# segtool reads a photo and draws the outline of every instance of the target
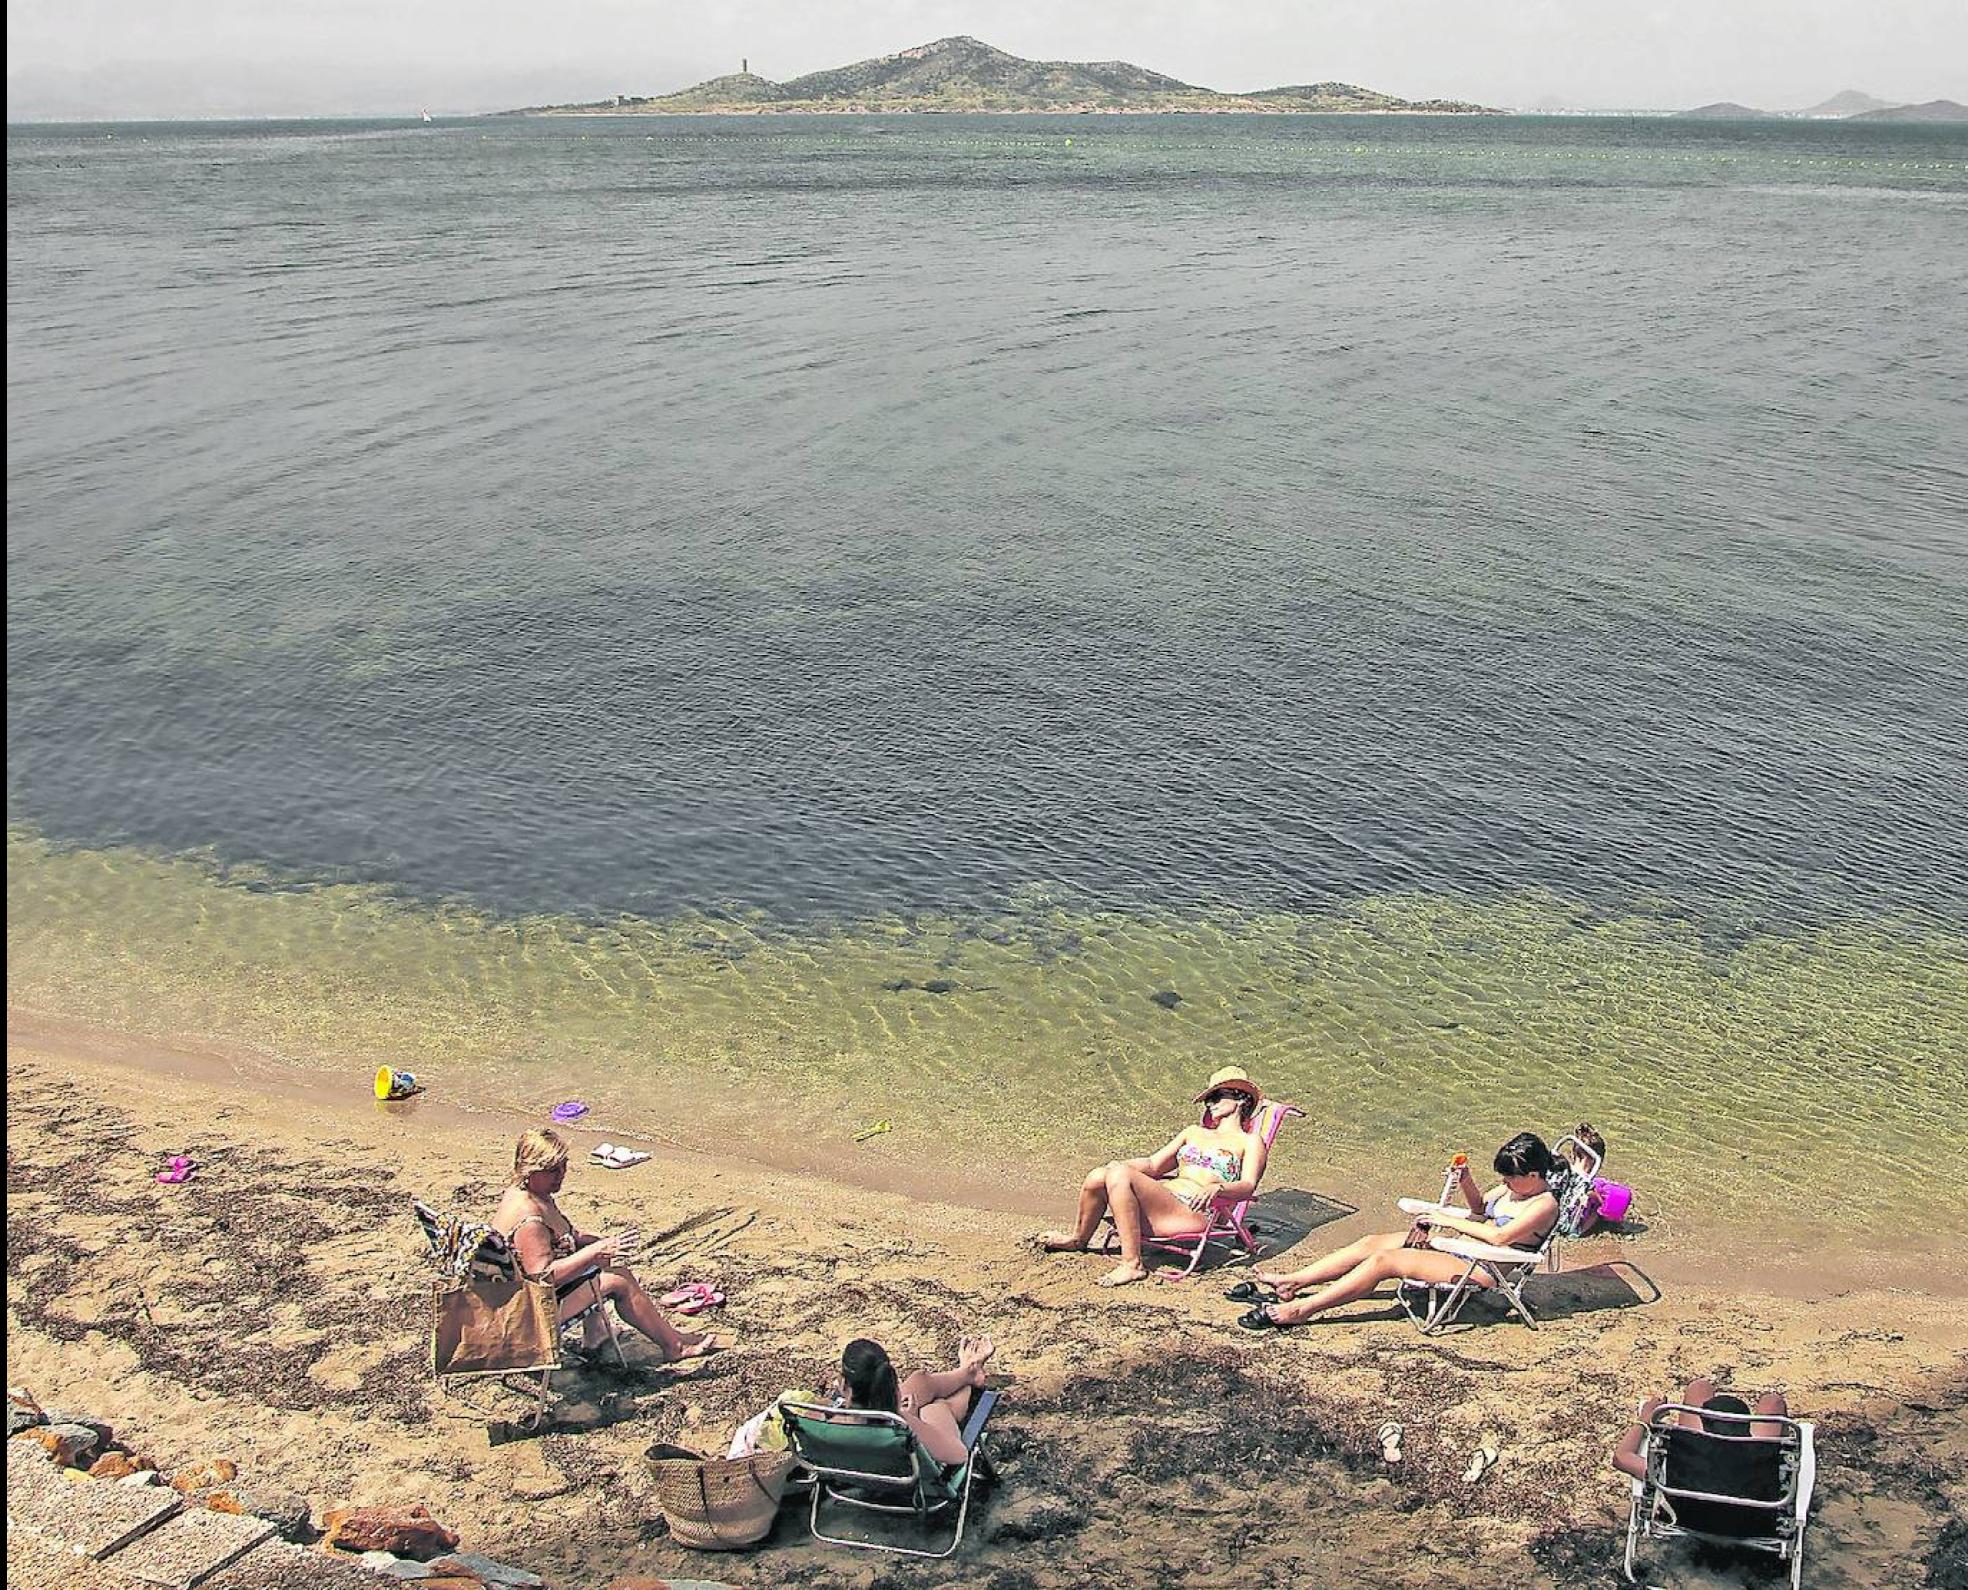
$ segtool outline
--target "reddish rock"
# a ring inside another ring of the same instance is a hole
[[[238,1516],[244,1516],[248,1510],[233,1492],[222,1490],[214,1490],[198,1494],[193,1499],[195,1504],[214,1512]]]
[[[175,1473],[170,1482],[172,1488],[182,1494],[211,1490],[230,1484],[238,1475],[238,1466],[229,1459],[220,1458],[193,1463]]]
[[[406,1508],[374,1506],[331,1510],[324,1518],[325,1545],[355,1552],[378,1550],[422,1562],[455,1550],[459,1543],[459,1535],[440,1523],[420,1503]]]
[[[89,1467],[88,1472],[94,1477],[108,1479],[120,1479],[148,1468],[148,1464],[133,1460],[130,1454],[120,1451],[112,1451],[100,1455]]]
[[[96,1432],[80,1425],[43,1425],[28,1430],[14,1438],[41,1446],[58,1465],[66,1468],[85,1467],[94,1460],[99,1443]]]

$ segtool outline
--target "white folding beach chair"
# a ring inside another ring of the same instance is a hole
[[[1645,1448],[1646,1478],[1633,1480],[1623,1571],[1628,1582],[1636,1582],[1636,1558],[1641,1541],[1686,1538],[1773,1554],[1789,1565],[1793,1590],[1801,1585],[1805,1532],[1815,1484],[1814,1424],[1785,1417],[1729,1413],[1670,1404],[1658,1408],[1648,1425]],[[1698,1414],[1703,1429],[1682,1428],[1670,1421],[1671,1415]],[[1752,1435],[1755,1422],[1781,1426],[1779,1437]]]
[[[1553,1185],[1560,1212],[1535,1249],[1502,1247],[1459,1236],[1435,1237],[1429,1248],[1467,1261],[1462,1274],[1447,1283],[1402,1278],[1396,1291],[1399,1303],[1425,1336],[1439,1333],[1452,1325],[1471,1296],[1496,1295],[1533,1330],[1540,1326],[1523,1295],[1524,1286],[1542,1265],[1555,1272],[1560,1268],[1562,1240],[1580,1235],[1591,1220],[1592,1181],[1600,1162],[1599,1156],[1570,1136],[1560,1139],[1554,1152],[1562,1170]],[[1417,1199],[1400,1199],[1397,1207],[1412,1216],[1448,1215],[1465,1219],[1471,1214],[1466,1208]],[[1577,1149],[1588,1163],[1582,1171],[1571,1168],[1564,1155],[1568,1145]]]

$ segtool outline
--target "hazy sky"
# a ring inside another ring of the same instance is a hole
[[[1683,107],[1725,98],[1770,109],[1800,108],[1850,86],[1894,100],[1968,99],[1968,0],[1264,0],[973,0],[703,0],[697,4],[630,0],[8,0],[8,117],[22,117],[440,113],[671,90],[749,64],[775,80],[963,32],[1025,57],[1124,60],[1226,91],[1335,79],[1411,97],[1460,97],[1510,107],[1550,100],[1597,107]]]

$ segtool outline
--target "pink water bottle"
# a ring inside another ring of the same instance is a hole
[[[1444,1187],[1439,1203],[1445,1206],[1451,1205],[1459,1194],[1462,1178],[1466,1171],[1469,1163],[1467,1154],[1458,1152],[1454,1155],[1445,1177]]]

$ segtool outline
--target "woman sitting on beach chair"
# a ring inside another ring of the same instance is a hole
[[[1185,1128],[1152,1156],[1108,1163],[1091,1171],[1081,1185],[1077,1223],[1071,1232],[1048,1231],[1037,1239],[1049,1251],[1085,1250],[1110,1211],[1121,1247],[1121,1261],[1098,1284],[1112,1288],[1144,1279],[1148,1273],[1141,1259],[1145,1239],[1201,1233],[1209,1227],[1212,1206],[1218,1199],[1251,1194],[1262,1178],[1269,1147],[1253,1126],[1263,1095],[1243,1070],[1233,1067],[1217,1071],[1195,1101],[1203,1106],[1201,1123]]]
[[[562,1320],[571,1320],[605,1299],[625,1323],[657,1344],[669,1361],[706,1356],[720,1348],[710,1336],[681,1333],[671,1326],[626,1265],[638,1238],[633,1230],[602,1238],[577,1230],[557,1206],[554,1196],[564,1184],[568,1162],[567,1143],[551,1130],[527,1130],[518,1139],[512,1176],[490,1223],[508,1242],[521,1272],[529,1279],[553,1284]],[[590,1315],[589,1329],[606,1328],[599,1312]]]
[[[969,1460],[962,1433],[975,1395],[985,1386],[987,1366],[996,1348],[988,1336],[961,1341],[955,1368],[943,1371],[917,1370],[901,1380],[885,1349],[868,1338],[852,1340],[844,1350],[835,1400],[841,1408],[898,1414],[906,1421],[922,1449],[938,1463],[953,1467]]]
[[[1740,1436],[1739,1420],[1752,1418],[1746,1434],[1757,1440],[1775,1441],[1784,1437],[1788,1415],[1787,1401],[1780,1392],[1767,1393],[1759,1397],[1753,1408],[1736,1396],[1719,1394],[1714,1380],[1704,1377],[1691,1381],[1685,1388],[1680,1404],[1687,1409],[1705,1409],[1732,1416],[1721,1433]],[[1616,1447],[1612,1459],[1615,1469],[1636,1479],[1647,1479],[1645,1448],[1648,1432],[1658,1410],[1666,1405],[1662,1399],[1652,1398],[1640,1405],[1639,1422],[1629,1427]],[[1705,1427],[1699,1414],[1691,1412],[1670,1416],[1678,1427],[1701,1433]],[[1755,1449],[1747,1449],[1753,1459]]]
[[[1471,1212],[1469,1220],[1445,1214],[1421,1215],[1407,1232],[1370,1235],[1293,1272],[1261,1272],[1227,1294],[1234,1300],[1255,1303],[1237,1322],[1245,1329],[1260,1331],[1297,1325],[1314,1315],[1366,1296],[1385,1281],[1403,1278],[1447,1285],[1456,1283],[1470,1269],[1466,1260],[1427,1246],[1437,1236],[1468,1237],[1489,1245],[1535,1251],[1560,1214],[1549,1182],[1557,1161],[1538,1135],[1526,1131],[1500,1147],[1492,1163],[1503,1184],[1482,1193],[1465,1164],[1461,1172],[1461,1193]],[[1473,1286],[1488,1287],[1493,1284],[1484,1274],[1469,1277]],[[1312,1286],[1320,1289],[1301,1299],[1299,1294]],[[1275,1289],[1275,1300],[1264,1298],[1266,1288]]]

